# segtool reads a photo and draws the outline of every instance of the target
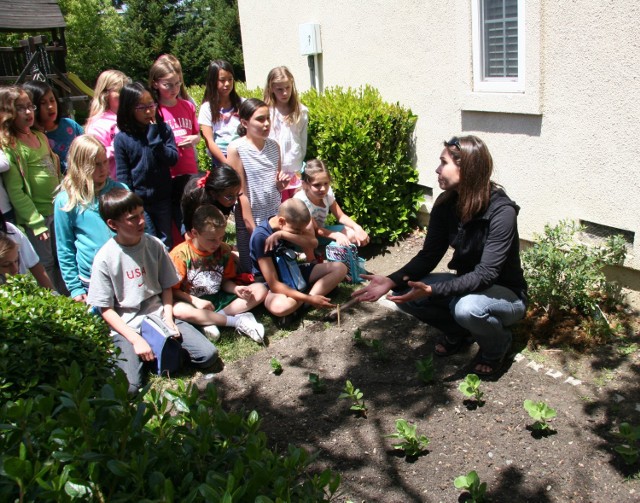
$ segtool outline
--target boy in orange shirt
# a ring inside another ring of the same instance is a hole
[[[174,314],[176,318],[204,327],[204,333],[215,341],[220,337],[219,326],[230,326],[259,343],[264,341],[264,327],[248,311],[263,302],[267,295],[267,288],[262,284],[256,283],[246,286],[238,285],[232,280],[237,274],[230,246],[223,242],[226,228],[226,219],[214,205],[202,205],[194,212],[191,233],[192,239],[184,242],[174,248],[170,254],[181,280],[174,287]]]

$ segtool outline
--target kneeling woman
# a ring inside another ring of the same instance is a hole
[[[444,191],[434,203],[423,248],[408,264],[387,277],[376,275],[363,275],[370,283],[352,295],[362,301],[374,301],[393,289],[387,298],[398,304],[401,309],[442,331],[444,335],[436,342],[435,353],[439,356],[451,356],[472,340],[477,342],[480,348],[471,370],[479,375],[490,375],[499,370],[504,357],[511,345],[511,332],[508,328],[524,316],[526,308],[526,284],[520,262],[517,223],[518,206],[509,198],[501,187],[491,181],[493,166],[492,158],[484,142],[475,136],[465,136],[445,142],[437,170],[439,187]],[[450,246],[454,249],[453,257],[448,266],[457,273],[432,273]]]

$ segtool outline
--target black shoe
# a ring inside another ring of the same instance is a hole
[[[292,314],[280,317],[274,317],[274,323],[278,329],[289,329],[295,320],[293,314]]]

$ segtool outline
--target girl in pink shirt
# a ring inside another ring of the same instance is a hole
[[[196,116],[195,106],[189,101],[181,98],[182,73],[168,58],[159,58],[151,67],[149,75],[149,85],[159,106],[158,110],[165,122],[171,129],[174,135],[179,155],[178,163],[171,168],[172,186],[172,217],[177,230],[183,233],[182,224],[181,201],[185,186],[191,175],[198,173],[198,168],[195,148],[200,140],[199,128]]]
[[[132,81],[125,74],[117,70],[106,70],[100,74],[97,80],[93,99],[91,103],[89,118],[86,125],[86,133],[95,136],[105,147],[110,170],[110,178],[116,180],[116,168],[113,144],[113,139],[118,131],[117,126],[117,113],[119,105],[119,95],[123,86]]]

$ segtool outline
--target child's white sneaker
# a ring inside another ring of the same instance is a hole
[[[215,325],[210,325],[208,326],[204,326],[203,329],[205,336],[210,340],[214,342],[218,341],[220,338],[220,333],[219,328]]]
[[[235,328],[239,332],[246,335],[256,342],[259,343],[263,343],[265,330],[263,325],[257,322],[253,314],[249,312],[236,315],[237,320]]]

